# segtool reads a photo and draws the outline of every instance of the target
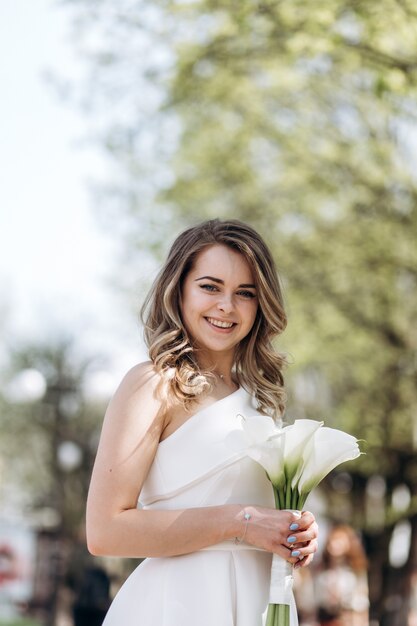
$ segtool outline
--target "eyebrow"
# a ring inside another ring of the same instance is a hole
[[[206,279],[208,279],[216,283],[224,285],[224,281],[221,279],[210,276],[205,276],[195,279],[195,281]],[[255,290],[256,286],[253,284],[241,284],[237,287],[242,288],[254,288]]]

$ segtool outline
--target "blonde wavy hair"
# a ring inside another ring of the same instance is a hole
[[[174,242],[166,260],[143,304],[141,311],[145,339],[149,352],[149,356],[158,372],[168,381],[169,391],[187,407],[201,394],[211,388],[215,379],[212,372],[202,370],[197,361],[192,342],[183,324],[180,308],[180,296],[183,282],[200,252],[214,245],[224,245],[243,255],[253,272],[259,304],[255,320],[250,332],[236,347],[233,371],[236,382],[256,397],[259,411],[279,418],[284,411],[286,398],[284,387],[283,368],[287,362],[285,356],[273,349],[272,340],[284,331],[287,322],[280,283],[272,255],[260,235],[248,225],[238,220],[226,220],[212,219],[193,226],[181,233]]]

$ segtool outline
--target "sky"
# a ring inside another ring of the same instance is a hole
[[[0,4],[0,74],[1,86],[0,113],[0,332],[6,332],[6,342],[15,337],[32,341],[37,337],[45,338],[61,332],[73,332],[82,346],[90,352],[101,351],[111,355],[117,367],[124,368],[142,359],[144,349],[140,347],[140,330],[127,302],[109,286],[109,277],[114,271],[115,243],[99,226],[93,212],[94,202],[87,181],[102,177],[108,165],[97,147],[84,145],[88,132],[88,119],[72,105],[62,100],[47,78],[48,73],[76,76],[81,70],[70,40],[71,12],[54,0],[4,0]]]

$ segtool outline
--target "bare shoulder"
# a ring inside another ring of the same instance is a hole
[[[137,499],[156,452],[164,425],[164,401],[160,391],[162,379],[150,361],[133,366],[123,377],[107,408],[100,439],[89,492],[90,510],[107,506],[106,502],[112,502],[111,506],[117,511],[135,507]]]
[[[132,392],[148,389],[148,391],[155,391],[158,385],[162,382],[160,374],[156,370],[153,363],[150,361],[146,361],[134,365],[124,376],[117,390],[124,391],[130,390]]]
[[[166,411],[166,383],[150,361],[138,364],[131,368],[124,376],[113,396],[106,411],[105,422],[113,425],[112,429],[125,427],[137,435],[151,429],[155,436],[163,430]]]
[[[123,407],[124,411],[130,412],[140,405],[142,414],[146,413],[150,416],[156,417],[164,415],[166,400],[166,384],[162,377],[156,370],[153,363],[150,360],[133,366],[125,375],[119,385],[109,405],[109,410],[116,406],[119,408]]]

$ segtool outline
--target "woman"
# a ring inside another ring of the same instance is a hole
[[[367,574],[367,561],[364,549],[359,538],[354,529],[345,524],[337,524],[329,532],[323,552],[321,569],[315,577],[315,592],[318,608],[318,619],[321,626],[367,626],[369,622],[369,600]]]
[[[267,606],[272,551],[300,567],[309,564],[317,547],[317,527],[312,513],[304,512],[300,518],[288,511],[275,511],[271,486],[261,467],[246,456],[229,449],[227,435],[240,426],[237,415],[251,415],[257,411],[280,416],[284,410],[283,357],[274,351],[270,340],[284,330],[286,323],[281,291],[272,256],[261,238],[252,228],[236,220],[212,220],[185,230],[175,241],[146,301],[142,312],[150,360],[129,370],[110,403],[106,414],[89,492],[87,511],[88,547],[93,554],[149,558],[132,573],[117,595],[104,622],[105,626],[260,626]],[[298,623],[293,606],[292,624]]]

